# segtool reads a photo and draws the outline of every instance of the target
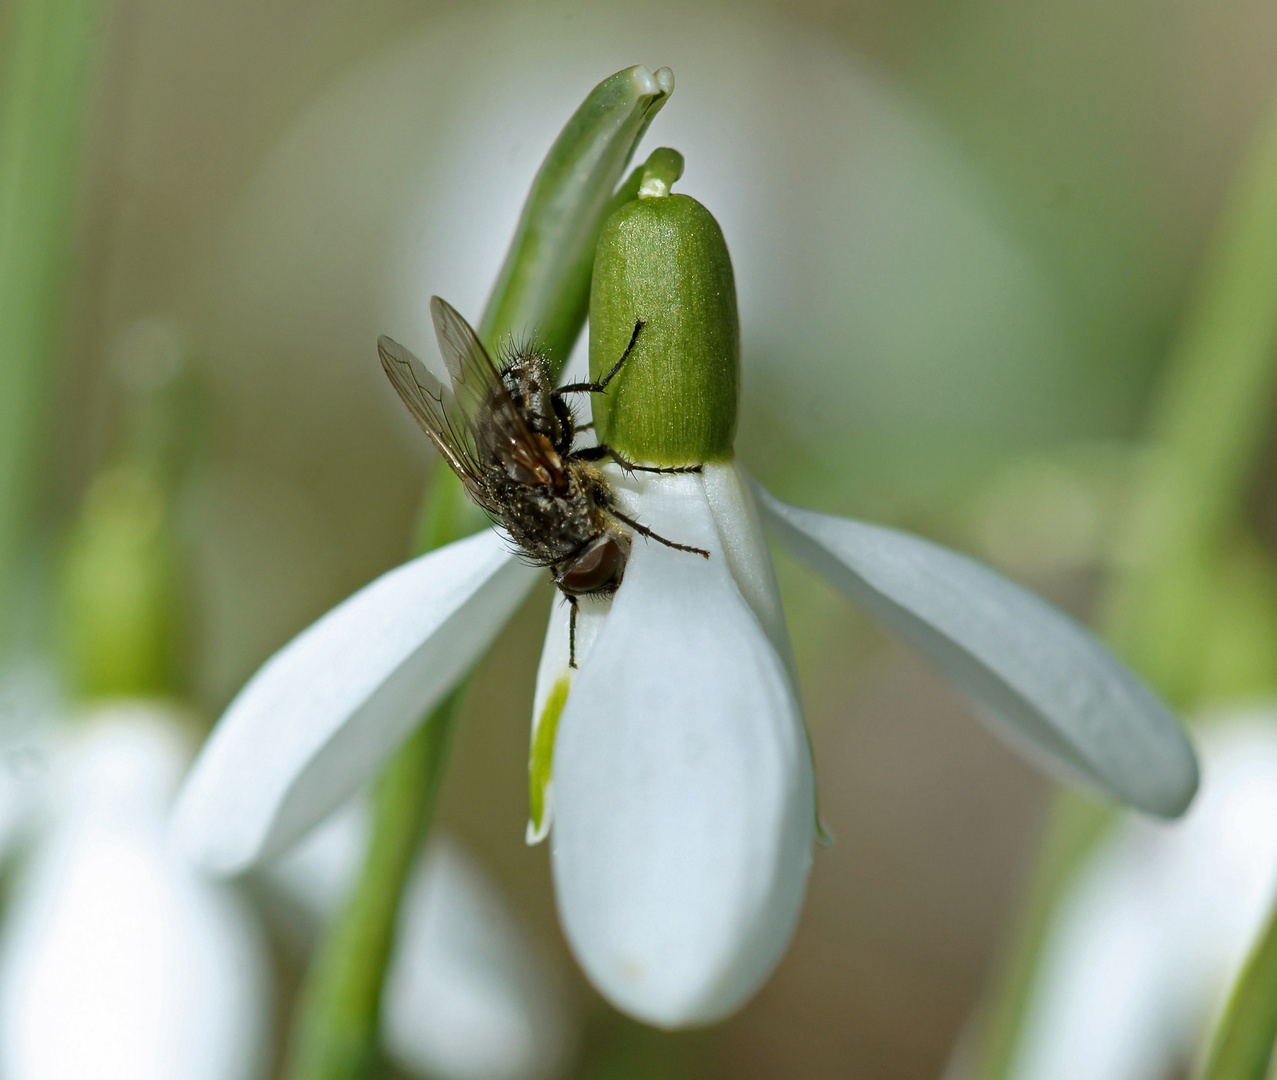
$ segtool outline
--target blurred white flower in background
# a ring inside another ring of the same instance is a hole
[[[1183,821],[1170,825],[1129,816],[1087,861],[1056,911],[1029,996],[1021,1038],[1008,1076],[1013,1080],[1165,1080],[1177,1077],[1201,1054],[1251,946],[1261,930],[1277,889],[1277,708],[1269,705],[1213,718],[1199,727],[1196,739],[1202,763],[1202,789]]]
[[[560,1074],[567,1062],[571,1032],[568,1012],[556,979],[504,907],[501,897],[457,844],[436,835],[405,889],[392,960],[387,975],[382,1021],[383,1041],[390,1058],[411,1074],[439,1080],[540,1080]]]
[[[249,1080],[264,1074],[271,1010],[263,943],[251,913],[229,887],[207,880],[168,846],[165,828],[170,802],[189,759],[189,749],[164,709],[140,702],[102,708],[50,737],[48,765],[30,851],[7,909],[0,953],[0,1074],[7,1080]]]
[[[13,663],[0,670],[0,866],[7,868],[20,853],[36,821],[41,792],[47,785],[51,757],[54,751],[54,733],[65,712],[57,680],[45,665],[29,659]]]
[[[382,1004],[382,1040],[387,1056],[408,1074],[439,1080],[542,1080],[560,1074],[571,1056],[577,1026],[558,974],[508,911],[497,889],[456,842],[436,831],[415,865],[403,895]],[[335,912],[357,876],[369,841],[370,819],[363,799],[355,799],[339,810],[286,855],[265,867],[263,876],[306,914],[313,936]]]

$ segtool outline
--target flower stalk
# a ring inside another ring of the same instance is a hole
[[[465,690],[464,683],[444,700],[392,758],[379,779],[374,792],[372,840],[359,876],[350,896],[328,929],[307,974],[287,1075],[293,1080],[348,1080],[373,1074],[381,1058],[378,1050],[382,991],[392,948],[400,900],[422,841],[430,828]]]
[[[1277,361],[1277,111],[1272,110],[1237,177],[1210,256],[1172,355],[1151,423],[1151,459],[1122,543],[1122,567],[1103,599],[1101,625],[1122,654],[1174,703],[1190,708],[1211,694],[1206,667],[1208,617],[1226,545],[1238,527],[1246,484],[1266,437]],[[1115,818],[1112,811],[1062,791],[1050,815],[1033,880],[999,983],[986,1012],[980,1052],[971,1080],[1008,1080],[1033,976],[1057,895]],[[1277,947],[1271,926],[1245,974],[1229,1008],[1208,1080],[1263,1076],[1277,1029]],[[1264,1060],[1242,1064],[1244,1047],[1257,1048]]]
[[[23,538],[21,526],[46,394],[50,383],[62,299],[70,268],[72,224],[90,72],[98,40],[96,0],[47,3],[42,0],[21,0],[8,7],[0,87],[0,630],[11,613],[13,565]]]
[[[1271,913],[1263,933],[1254,948],[1234,988],[1222,1020],[1215,1034],[1212,1049],[1201,1080],[1265,1080],[1273,1057],[1274,1035],[1277,1030],[1277,911]]]

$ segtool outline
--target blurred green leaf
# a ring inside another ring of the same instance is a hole
[[[1246,487],[1266,433],[1277,374],[1277,124],[1277,108],[1271,108],[1238,173],[1214,243],[1175,344],[1151,428],[1152,457],[1125,539],[1124,571],[1108,597],[1104,621],[1116,646],[1173,704],[1188,705],[1200,695],[1204,648],[1198,632],[1213,601],[1213,575],[1223,546],[1236,525]]]
[[[47,393],[50,387],[63,296],[71,265],[71,240],[90,70],[98,39],[96,0],[17,0],[8,10],[0,89],[0,620],[9,616],[14,561],[23,538],[23,520],[30,495]]]

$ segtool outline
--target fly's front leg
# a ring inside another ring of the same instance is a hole
[[[641,331],[646,324],[641,319],[636,321],[631,338],[621,357],[611,369],[599,381],[568,384],[558,388],[557,393],[586,392],[596,393],[603,392],[614,376],[618,373],[633,351]]]

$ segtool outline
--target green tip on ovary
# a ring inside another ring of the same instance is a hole
[[[618,209],[605,223],[596,254],[590,300],[590,368],[592,377],[599,380],[622,356],[638,321],[643,323],[633,351],[604,394],[593,396],[593,416],[600,438],[619,453],[639,462],[675,466],[731,458],[740,382],[739,324],[732,264],[719,224],[698,201],[669,189],[682,176],[684,159],[677,151],[663,147],[653,152],[644,167],[637,198]]]

